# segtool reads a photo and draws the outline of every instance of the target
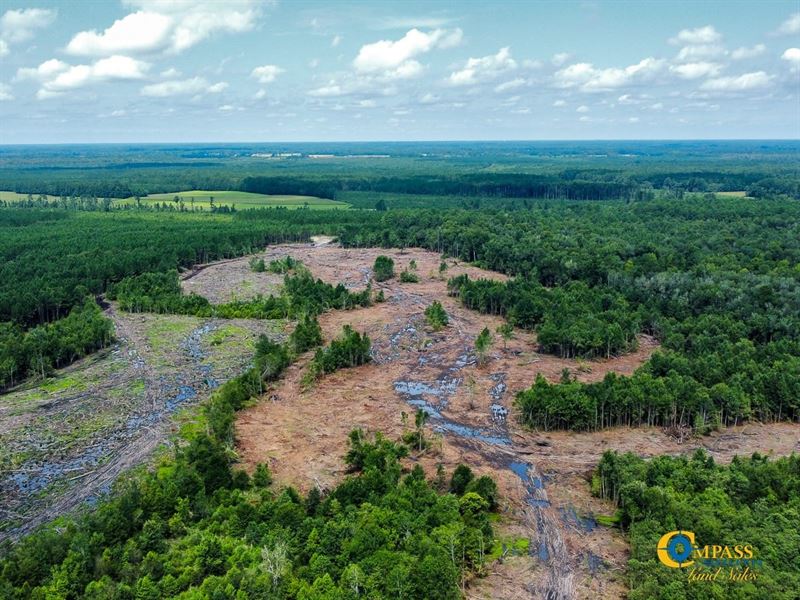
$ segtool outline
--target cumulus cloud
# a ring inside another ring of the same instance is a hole
[[[782,54],[781,58],[786,61],[790,63],[792,69],[796,70],[800,69],[800,48],[795,47],[789,48]]]
[[[721,34],[717,32],[713,26],[707,24],[707,26],[691,29],[682,29],[675,37],[670,38],[669,42],[674,45],[698,45],[713,44],[719,42],[722,38]]]
[[[278,75],[284,72],[285,70],[275,65],[263,65],[253,69],[250,76],[258,80],[260,83],[265,84],[271,83],[276,79]]]
[[[686,63],[669,67],[670,71],[682,78],[690,80],[706,77],[712,77],[718,75],[722,67],[720,64],[709,62],[696,62],[692,63]]]
[[[516,89],[524,85],[528,82],[522,78],[514,78],[514,79],[498,84],[494,89],[495,92],[500,93]]]
[[[664,60],[650,57],[642,60],[638,63],[622,68],[614,68],[597,69],[590,63],[576,63],[558,71],[554,75],[554,80],[557,87],[566,88],[576,87],[585,92],[606,91],[623,87],[639,82],[648,80],[664,69],[666,64]]]
[[[719,57],[724,56],[727,52],[723,46],[711,44],[705,45],[696,45],[686,46],[681,49],[676,57],[678,61],[688,61],[688,62]]]
[[[0,83],[0,101],[9,101],[15,99],[11,93],[11,87],[7,84]]]
[[[415,58],[436,48],[448,48],[458,45],[461,41],[463,35],[460,29],[449,30],[437,29],[426,33],[415,28],[410,30],[399,40],[382,40],[362,46],[353,62],[354,67],[358,73],[391,79],[396,78],[400,79],[413,77],[421,73],[423,67]]]
[[[562,107],[566,105],[566,102],[562,99],[558,99],[553,102],[553,107]]]
[[[324,98],[325,97],[334,97],[341,96],[347,93],[347,90],[333,79],[326,84],[311,90],[307,94],[311,96]]]
[[[71,65],[57,59],[51,59],[34,68],[20,68],[17,73],[17,79],[31,79],[41,82],[41,87],[37,94],[40,99],[57,96],[67,91],[83,87],[95,83],[113,80],[134,80],[143,78],[150,67],[149,63],[120,55],[116,55],[98,60],[91,64]]]
[[[336,35],[332,38],[331,43],[331,47],[338,47],[341,42],[343,38],[339,35]]]
[[[229,86],[226,82],[218,82],[212,85],[203,77],[188,78],[190,79],[168,81],[144,86],[140,92],[143,96],[156,97],[164,97],[186,95],[192,95],[208,93],[217,93],[221,92]]]
[[[758,44],[751,47],[739,47],[731,52],[731,58],[735,60],[742,60],[756,57],[762,55],[766,50],[766,46],[763,44]]]
[[[700,89],[712,91],[729,92],[745,91],[753,89],[758,89],[766,87],[770,84],[772,77],[763,71],[758,71],[735,76],[720,77],[708,80],[701,85]]]
[[[224,3],[211,1],[189,2],[171,2],[164,0],[134,0],[126,3],[139,9],[116,21],[103,31],[92,30],[79,32],[71,39],[66,48],[67,53],[82,56],[102,56],[121,53],[125,54],[159,52],[179,53],[219,32],[232,33],[247,31],[253,27],[259,12],[259,4],[254,0],[228,0]]]
[[[10,46],[27,41],[34,37],[36,30],[49,26],[55,19],[57,14],[57,10],[34,8],[9,10],[0,17],[0,57],[10,54]]]
[[[776,31],[776,34],[781,35],[791,35],[800,33],[800,11],[792,14],[780,25]]]
[[[581,113],[587,113],[590,111],[589,107],[585,105],[582,105],[576,108],[576,112]]]
[[[462,69],[454,72],[449,76],[448,81],[451,85],[459,86],[468,85],[473,85],[482,81],[493,79],[501,74],[517,68],[517,64],[511,55],[509,47],[503,47],[496,54],[478,58],[470,58],[466,63]]]

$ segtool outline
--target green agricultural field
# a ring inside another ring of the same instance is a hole
[[[27,200],[30,194],[24,193],[19,193],[11,191],[0,191],[0,201],[14,202],[18,202]],[[46,195],[47,200],[58,200],[58,196]],[[38,199],[41,194],[31,194],[32,199]]]
[[[193,206],[198,209],[208,209],[212,198],[215,206],[235,206],[239,209],[246,208],[271,207],[324,209],[343,208],[350,208],[349,203],[311,196],[289,195],[271,195],[234,191],[193,190],[173,193],[153,194],[141,198],[142,203],[173,203],[176,196],[182,200],[187,207]],[[128,198],[119,202],[130,204],[134,202],[134,198]]]

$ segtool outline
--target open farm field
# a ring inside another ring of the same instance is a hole
[[[350,204],[333,200],[311,196],[295,195],[271,195],[234,191],[223,191],[194,190],[171,193],[151,194],[140,199],[143,204],[165,203],[178,205],[181,201],[186,208],[191,208],[208,210],[212,205],[218,207],[225,206],[239,209],[256,208],[283,208],[292,209],[305,208],[317,210],[336,209],[344,209],[349,208]],[[129,205],[136,202],[132,197],[117,202]],[[176,196],[180,202],[175,201]]]

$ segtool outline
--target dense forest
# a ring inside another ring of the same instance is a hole
[[[597,468],[593,483],[594,493],[616,503],[621,526],[629,533],[632,547],[627,576],[630,600],[702,599],[711,597],[789,600],[795,598],[800,587],[800,531],[796,526],[800,516],[800,456],[796,455],[775,460],[755,454],[750,458],[735,457],[729,466],[719,466],[701,449],[690,458],[665,456],[645,460],[631,453],[606,452]],[[722,570],[723,576],[714,581],[688,581],[687,569],[666,568],[657,561],[655,550],[662,535],[677,529],[694,532],[698,546],[748,544],[752,546],[754,560],[760,562],[749,570],[756,575],[756,580],[732,581],[728,576],[729,567]]]
[[[335,198],[355,192],[497,198],[504,197],[590,200],[647,198],[657,189],[678,197],[687,192],[746,191],[757,198],[779,195],[800,198],[796,164],[798,149],[797,141],[724,141],[702,144],[687,142],[592,142],[380,143],[176,145],[140,145],[26,148],[19,146],[0,149],[0,189],[23,193],[102,198],[123,198],[192,189],[240,190],[274,194],[295,194]],[[308,158],[315,154],[331,154],[325,161]]]

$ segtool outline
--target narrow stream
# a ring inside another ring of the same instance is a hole
[[[503,402],[507,387],[505,380],[506,374],[501,372],[490,375],[494,384],[489,391],[490,401],[488,408],[494,426],[490,428],[478,428],[454,421],[442,414],[450,399],[464,382],[459,373],[465,366],[475,364],[475,356],[468,349],[434,381],[425,381],[412,378],[411,374],[393,382],[394,390],[412,407],[425,411],[434,430],[455,436],[462,439],[478,441],[493,447],[500,447],[513,452],[513,444],[508,434],[506,421],[509,411]],[[555,517],[546,493],[544,478],[539,474],[535,466],[518,455],[513,453],[511,461],[505,458],[506,466],[521,480],[525,490],[525,499],[530,511],[530,519],[537,533],[530,543],[530,554],[536,556],[548,569],[547,577],[541,584],[541,596],[550,600],[560,600],[574,597],[572,580],[573,575],[559,527],[559,520]],[[593,521],[581,519],[572,508],[572,513],[561,511],[561,520],[566,523],[569,519],[584,529],[593,526]],[[402,337],[417,334],[414,326],[406,326],[391,339],[391,346],[399,346]],[[420,366],[435,363],[435,355],[428,353],[419,359]],[[489,455],[486,458],[496,463],[498,457]]]

